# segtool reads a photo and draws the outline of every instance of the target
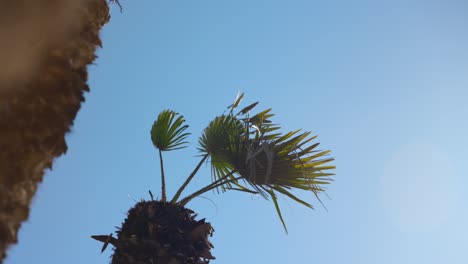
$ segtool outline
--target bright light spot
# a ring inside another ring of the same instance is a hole
[[[410,232],[430,232],[435,230],[447,223],[454,216],[458,196],[456,179],[453,167],[448,157],[439,151],[434,146],[427,144],[411,144],[401,147],[386,164],[382,181],[382,193],[384,206],[388,213],[392,223],[398,228],[403,231]]]

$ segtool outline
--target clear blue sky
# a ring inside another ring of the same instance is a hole
[[[68,154],[56,160],[53,171],[49,172],[35,197],[29,221],[22,226],[19,244],[10,250],[6,264],[45,263],[108,263],[111,249],[100,255],[101,244],[91,239],[90,235],[111,233],[123,221],[125,212],[140,198],[149,199],[148,190],[159,193],[159,166],[156,153],[150,141],[149,130],[158,113],[165,108],[171,108],[185,115],[192,133],[192,147],[165,155],[169,191],[171,195],[197,163],[196,140],[210,120],[232,102],[238,91],[246,92],[246,104],[259,100],[262,108],[273,107],[277,122],[287,130],[302,128],[317,133],[323,149],[331,149],[337,165],[336,177],[323,198],[327,211],[315,200],[316,210],[309,210],[286,199],[280,199],[289,234],[285,235],[272,204],[257,197],[241,193],[207,194],[207,199],[196,199],[188,205],[213,224],[215,231],[213,239],[215,263],[413,264],[465,264],[468,260],[468,186],[466,160],[468,156],[468,104],[468,31],[467,2],[452,0],[417,1],[407,0],[380,1],[242,0],[234,1],[120,0],[125,9],[121,15],[116,7],[112,7],[112,19],[102,33],[104,46],[95,65],[90,67],[91,90],[67,139],[69,146]],[[209,182],[209,168],[205,166],[189,189],[193,190]]]

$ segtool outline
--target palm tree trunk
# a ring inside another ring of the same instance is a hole
[[[87,65],[94,61],[96,47],[101,45],[99,34],[100,29],[110,19],[108,6],[106,0],[18,0],[12,1],[0,0],[0,61],[3,65],[0,75],[0,264],[5,257],[8,246],[17,242],[18,231],[22,222],[28,218],[30,203],[42,179],[46,168],[51,168],[54,159],[67,151],[65,136],[70,129],[84,99],[84,93],[89,90],[87,83]]]
[[[92,238],[103,243],[102,252],[111,244],[115,247],[111,262],[113,264],[150,264],[154,263],[167,264],[208,264],[211,260],[216,258],[210,253],[213,246],[209,241],[208,237],[212,235],[214,231],[210,223],[206,222],[204,218],[199,220],[195,219],[197,215],[195,212],[176,203],[169,203],[165,201],[146,201],[142,200],[128,211],[127,216],[122,225],[117,231],[116,239],[112,234],[92,236]]]

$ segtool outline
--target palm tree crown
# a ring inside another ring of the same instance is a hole
[[[233,190],[257,194],[273,201],[280,220],[287,231],[277,199],[279,193],[312,209],[312,204],[294,195],[292,189],[311,191],[320,202],[319,193],[324,191],[324,185],[329,183],[333,174],[329,172],[335,166],[327,165],[334,159],[327,157],[329,150],[317,150],[319,143],[311,143],[318,136],[311,136],[310,132],[293,131],[285,133],[280,133],[281,127],[270,120],[273,116],[270,108],[254,114],[252,113],[258,102],[238,110],[244,94],[240,94],[226,112],[214,118],[204,130],[198,141],[198,150],[201,155],[201,160],[170,201],[166,201],[166,187],[163,162],[163,152],[185,148],[188,127],[183,116],[171,110],[164,110],[158,116],[151,129],[151,138],[154,146],[158,149],[161,167],[161,178],[162,192],[160,201],[141,201],[129,210],[127,218],[117,232],[118,237],[106,236],[93,236],[93,238],[104,243],[103,251],[110,242],[115,248],[112,263],[188,263],[192,264],[207,263],[214,258],[209,251],[213,247],[207,238],[213,234],[212,226],[203,219],[195,220],[196,214],[184,205],[205,192],[216,189],[223,191]],[[211,183],[201,189],[181,198],[182,193],[206,161],[211,165]]]

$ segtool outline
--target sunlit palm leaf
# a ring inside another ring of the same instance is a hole
[[[249,114],[258,103],[249,105],[234,115],[234,108],[238,106],[243,96],[241,94],[231,107],[231,114],[219,116],[213,120],[205,130],[199,141],[199,150],[210,157],[212,169],[213,181],[221,179],[230,174],[231,183],[227,182],[220,187],[224,190],[232,188],[232,181],[235,177],[233,172],[243,179],[244,185],[239,182],[234,182],[246,188],[250,187],[267,198],[271,198],[275,204],[280,218],[284,224],[277,202],[276,193],[280,193],[312,209],[311,204],[297,197],[288,190],[296,189],[312,191],[315,196],[324,191],[323,185],[328,184],[333,173],[326,172],[336,167],[327,164],[334,158],[326,158],[330,151],[321,151],[316,149],[320,143],[310,144],[316,137],[309,132],[293,131],[283,134],[277,132],[281,126],[273,124],[270,120],[273,115],[270,108],[253,115]]]
[[[177,149],[184,148],[187,142],[185,140],[189,134],[184,131],[189,127],[185,124],[185,120],[183,116],[173,111],[169,110],[163,110],[159,115],[157,119],[154,123],[151,130],[151,138],[153,143],[155,147],[162,151],[168,151]]]

